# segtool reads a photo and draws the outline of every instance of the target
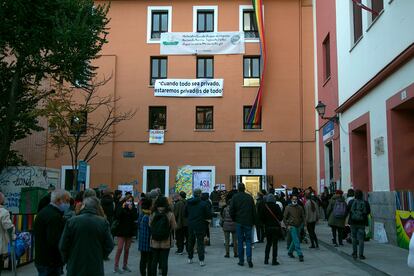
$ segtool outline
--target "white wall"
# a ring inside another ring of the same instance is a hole
[[[336,0],[337,45],[338,57],[338,80],[339,102],[340,105],[344,102],[398,55],[412,43],[414,42],[414,0],[400,0],[389,2],[389,0],[384,0],[384,11],[370,27],[368,17],[371,14],[362,9],[363,29],[363,37],[352,50],[353,43],[352,28],[352,0]],[[367,4],[367,0],[362,0],[362,3]]]
[[[414,60],[411,60],[367,95],[345,112],[341,114],[340,120],[341,124],[341,139],[342,189],[347,190],[350,186],[350,162],[349,139],[349,131],[348,127],[349,123],[367,112],[370,112],[371,151],[372,182],[374,191],[389,191],[388,147],[387,134],[386,107],[386,100],[398,92],[414,82]],[[374,139],[384,136],[384,154],[379,156],[375,155],[375,150]]]
[[[56,188],[60,188],[60,171],[56,169],[34,166],[21,166],[19,167],[9,167],[3,170],[0,174],[0,191],[4,194],[5,198],[4,206],[13,213],[19,213],[21,192],[22,188],[39,187],[46,189],[53,184]]]

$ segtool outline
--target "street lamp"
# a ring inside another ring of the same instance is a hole
[[[330,120],[328,121],[338,122],[339,119],[337,114],[331,117],[325,117],[326,106],[322,101],[318,101],[318,103],[316,107],[315,108],[318,113],[318,114],[321,119]]]

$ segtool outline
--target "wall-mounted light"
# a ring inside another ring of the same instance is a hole
[[[315,108],[318,113],[318,114],[321,119],[330,120],[328,121],[338,122],[339,118],[337,114],[331,117],[325,117],[326,106],[322,101],[318,101],[318,103],[316,107]]]

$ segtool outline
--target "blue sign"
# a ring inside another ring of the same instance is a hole
[[[323,141],[325,141],[334,136],[334,122],[332,121],[330,121],[324,126],[323,131]]]
[[[78,170],[78,179],[77,177],[78,183],[84,182],[82,183],[86,183],[86,176],[87,166],[87,162],[83,161],[79,161]]]

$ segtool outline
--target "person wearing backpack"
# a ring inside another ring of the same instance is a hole
[[[224,233],[225,243],[225,248],[226,254],[223,256],[226,258],[230,258],[230,235],[231,235],[233,243],[234,243],[233,250],[235,259],[236,258],[238,258],[238,254],[237,249],[238,248],[237,241],[236,228],[236,224],[232,219],[230,213],[230,207],[231,199],[223,209],[222,208],[221,215],[221,219],[220,224],[222,227]]]
[[[345,226],[345,222],[347,215],[347,205],[345,200],[343,196],[343,191],[337,190],[335,194],[331,199],[328,206],[327,210],[328,216],[328,224],[332,230],[332,237],[333,237],[332,241],[336,248],[338,244],[342,246],[343,244],[343,233]]]
[[[353,247],[353,251],[352,255],[355,260],[357,256],[357,244],[359,244],[359,259],[365,259],[364,252],[364,248],[365,228],[368,224],[368,216],[370,213],[370,206],[368,202],[363,199],[363,194],[361,190],[357,189],[355,192],[355,198],[349,202],[347,209],[348,209],[349,215],[348,221],[351,227],[352,243]]]
[[[150,243],[152,252],[152,256],[151,275],[157,275],[157,270],[158,264],[161,271],[161,275],[165,276],[168,275],[168,258],[171,246],[172,248],[171,232],[176,229],[176,222],[175,217],[168,202],[168,199],[164,196],[160,195],[155,201],[150,219],[151,241]]]

